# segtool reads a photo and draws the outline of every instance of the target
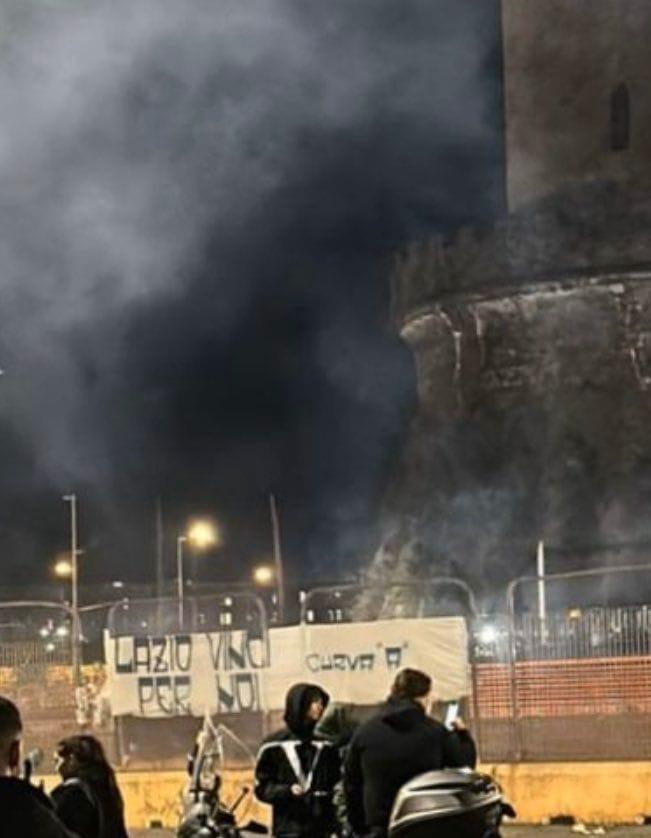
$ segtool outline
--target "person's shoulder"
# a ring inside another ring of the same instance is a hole
[[[10,777],[2,777],[0,780],[0,807],[4,808],[17,804],[25,806],[41,806],[47,809],[52,809],[52,803],[46,794],[38,787],[21,779]]]
[[[352,737],[352,741],[358,743],[370,736],[377,735],[378,731],[382,730],[384,726],[381,708],[377,708],[373,714],[369,716],[358,724],[353,733]]]
[[[74,777],[65,780],[52,790],[52,798],[56,801],[64,797],[81,798],[87,798],[92,795],[89,784],[80,778]]]
[[[263,745],[278,743],[295,738],[287,728],[283,727],[269,734],[263,739],[262,744]]]
[[[258,758],[264,753],[278,747],[282,747],[282,744],[292,740],[295,738],[287,728],[282,728],[268,735],[263,739],[258,751]]]
[[[452,733],[442,722],[430,716],[425,715],[423,718],[423,722],[430,731],[441,737],[446,737]]]
[[[0,834],[35,836],[46,838],[76,838],[61,823],[56,816],[50,800],[41,789],[21,780],[12,778],[0,778],[0,806],[7,818],[2,821],[6,832],[0,830]]]

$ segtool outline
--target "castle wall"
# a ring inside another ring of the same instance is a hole
[[[651,35],[651,4],[646,0],[503,0],[503,33],[508,205],[512,210],[578,180],[613,180],[640,188],[651,188],[651,66],[647,44]],[[629,96],[630,134],[628,147],[612,150],[611,101],[615,89],[625,83]]]

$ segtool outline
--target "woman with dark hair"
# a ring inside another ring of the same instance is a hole
[[[52,793],[57,815],[66,826],[82,838],[128,838],[124,820],[124,806],[114,772],[107,760],[101,743],[91,735],[75,735],[62,740],[58,743],[55,757],[57,769],[63,781]]]

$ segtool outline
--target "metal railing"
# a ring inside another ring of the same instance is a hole
[[[306,592],[302,599],[300,617],[301,623],[330,623],[353,622],[368,619],[412,617],[438,616],[442,610],[465,613],[473,617],[479,613],[473,591],[466,582],[455,577],[438,577],[415,582],[400,582],[377,586],[354,583],[339,585],[318,586]],[[435,591],[446,588],[454,590],[461,598],[442,597],[437,601]],[[376,602],[360,606],[360,596]],[[323,601],[319,606],[317,601],[320,597]]]
[[[473,651],[474,716],[484,760],[651,759],[651,607],[645,603],[621,605],[594,601],[599,592],[592,586],[582,599],[575,594],[566,597],[569,582],[584,584],[586,580],[609,580],[617,588],[616,580],[636,574],[646,580],[651,572],[651,563],[526,577],[513,580],[507,588],[507,615],[488,630],[476,627]],[[537,587],[542,581],[557,602],[567,599],[566,605],[556,610],[518,610],[516,593],[530,585],[531,601],[535,601]],[[638,581],[634,588],[642,596],[646,586]],[[489,642],[481,642],[480,631],[490,634]]]

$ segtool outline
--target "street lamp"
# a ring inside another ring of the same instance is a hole
[[[183,565],[184,554],[183,545],[188,542],[200,550],[218,544],[218,533],[216,527],[209,521],[196,521],[190,525],[186,534],[182,534],[177,537],[177,591],[178,599],[179,631],[183,629],[184,605],[184,588]]]
[[[57,578],[64,579],[71,578],[73,570],[72,564],[69,559],[65,558],[57,559],[53,567],[54,574]]]
[[[80,677],[80,643],[78,593],[78,557],[79,553],[78,542],[77,499],[76,494],[63,495],[63,501],[70,504],[70,550],[69,573],[71,581],[71,604],[73,621],[72,642],[72,661],[75,686],[79,685]],[[62,570],[62,563],[57,563]]]
[[[253,579],[256,584],[262,586],[269,586],[274,582],[275,576],[274,568],[269,565],[259,565],[253,569]]]

